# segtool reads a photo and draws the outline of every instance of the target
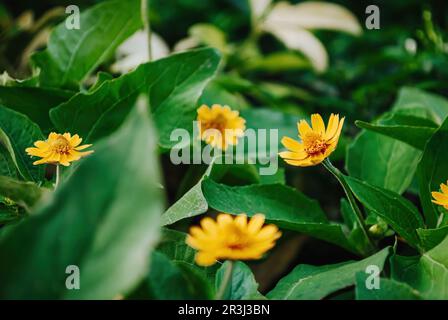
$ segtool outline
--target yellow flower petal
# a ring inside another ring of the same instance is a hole
[[[304,167],[318,165],[327,158],[336,149],[340,135],[341,134],[344,122],[344,117],[339,121],[339,115],[331,114],[328,123],[327,129],[322,118],[319,114],[313,114],[311,117],[311,126],[304,120],[300,120],[298,123],[298,132],[302,141],[300,143],[288,137],[283,137],[282,142],[285,147],[292,152],[280,152],[279,156],[283,158],[285,162],[291,165]]]
[[[325,126],[324,122],[322,118],[319,114],[312,114],[311,116],[312,128],[314,132],[317,132],[321,134],[322,136],[325,132]]]
[[[256,214],[249,222],[246,215],[242,214],[235,217],[228,214],[220,214],[215,221],[208,217],[203,218],[200,223],[202,228],[196,227],[192,227],[186,241],[187,244],[198,251],[196,255],[196,263],[200,265],[207,266],[213,264],[217,259],[242,260],[248,260],[259,259],[270,249],[275,245],[275,242],[281,235],[277,227],[271,225],[263,227],[264,217],[262,214]]]
[[[69,166],[71,162],[79,160],[81,158],[93,153],[93,151],[79,152],[81,150],[88,149],[91,145],[80,146],[82,139],[77,135],[72,136],[70,133],[58,134],[52,131],[45,142],[40,140],[34,143],[35,148],[31,147],[24,150],[31,156],[43,158],[32,163],[35,165],[50,163],[51,164],[59,164],[65,166]]]

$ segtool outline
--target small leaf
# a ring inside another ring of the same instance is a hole
[[[244,263],[240,261],[234,261],[233,264],[232,276],[229,284],[222,298],[224,300],[246,300],[263,299],[262,295],[258,291],[258,285],[250,268]],[[228,267],[229,261],[225,261],[217,272],[216,276],[216,280],[215,291],[218,291],[222,284],[222,282],[225,272]]]
[[[152,253],[151,257],[148,277],[145,281],[145,285],[152,298],[163,300],[183,300],[198,299],[203,300],[213,298],[213,289],[211,283],[193,268],[189,268],[187,264],[184,264],[180,261],[172,261],[164,254],[156,251]]]

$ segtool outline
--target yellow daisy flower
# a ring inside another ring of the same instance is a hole
[[[248,222],[246,214],[244,214],[234,217],[229,214],[219,214],[216,221],[207,216],[200,222],[201,227],[194,226],[190,229],[190,233],[187,237],[186,241],[188,245],[199,251],[196,255],[195,259],[197,264],[203,266],[208,266],[214,264],[217,259],[236,260],[250,260],[259,259],[269,250],[275,245],[275,240],[281,237],[281,233],[275,225],[271,225],[263,226],[265,219],[262,214],[257,214]]]
[[[217,147],[225,151],[229,145],[236,145],[238,142],[238,138],[244,136],[245,124],[245,119],[239,116],[239,112],[231,109],[229,106],[222,106],[218,104],[214,104],[211,108],[203,104],[197,111],[198,115],[197,119],[199,128],[200,138],[213,147]]]
[[[71,162],[76,161],[83,157],[93,153],[93,151],[79,152],[91,146],[91,144],[85,145],[81,145],[82,139],[77,135],[71,136],[70,133],[59,134],[52,132],[46,141],[35,141],[34,146],[26,149],[27,154],[31,156],[35,156],[43,158],[33,163],[35,165],[50,163],[48,164],[60,164],[64,166],[69,166]]]
[[[442,206],[446,209],[448,210],[448,181],[447,184],[441,184],[440,187],[441,192],[432,192],[432,197],[436,200],[432,200],[432,202]]]
[[[289,151],[281,152],[279,154],[285,161],[287,163],[296,166],[300,166],[304,167],[317,165],[324,160],[336,149],[342,129],[344,121],[344,117],[339,121],[339,115],[331,114],[327,127],[326,129],[322,117],[318,114],[313,114],[311,117],[312,128],[305,120],[300,120],[298,123],[298,130],[301,143],[289,137],[283,137],[281,141],[282,143]]]

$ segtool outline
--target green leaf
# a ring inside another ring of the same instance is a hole
[[[167,256],[159,252],[153,252],[151,256],[151,260],[148,277],[146,281],[146,284],[151,295],[154,299],[168,300],[212,299],[213,295],[213,288],[206,278],[195,270],[180,262],[171,261]]]
[[[256,130],[265,129],[269,131],[271,129],[278,130],[278,143],[280,143],[281,139],[285,136],[293,137],[294,138],[298,136],[297,123],[301,118],[296,115],[290,114],[268,109],[264,108],[259,108],[257,109],[247,109],[242,111],[241,115],[246,121],[246,127],[252,129]],[[259,148],[263,147],[267,142],[269,146],[269,141],[265,141],[259,140]]]
[[[17,212],[13,210],[10,210],[0,207],[0,226],[4,224],[6,224],[19,220],[21,217],[21,215]]]
[[[263,299],[262,295],[258,291],[258,285],[250,268],[244,263],[240,261],[234,261],[233,264],[232,276],[230,281],[222,298],[224,300],[246,300]],[[222,282],[225,272],[228,267],[229,261],[225,261],[217,272],[216,277],[215,291],[217,292],[221,286]]]
[[[42,181],[44,176],[44,166],[34,166],[32,162],[36,161],[32,159],[25,153],[25,148],[32,147],[35,141],[44,139],[43,135],[39,127],[25,116],[10,109],[0,106],[0,143],[8,153],[8,157],[10,157],[16,166],[19,173],[24,179],[36,182]]]
[[[245,213],[249,216],[259,213],[265,214],[266,220],[285,229],[304,233],[340,246],[350,251],[354,252],[355,250],[348,241],[342,230],[342,226],[328,221],[324,213],[317,202],[308,198],[303,194],[292,188],[280,184],[239,186],[233,187],[217,183],[210,179],[204,179],[202,186],[203,193],[210,207],[218,211],[233,214],[238,214]]]
[[[163,196],[158,183],[159,179],[158,161],[155,157],[156,151],[156,138],[144,106],[140,105],[132,113],[126,122],[115,135],[95,145],[95,153],[83,161],[74,174],[58,188],[52,200],[24,221],[3,233],[0,242],[0,258],[2,262],[0,266],[0,297],[11,299],[25,298],[30,299],[111,299],[119,295],[125,295],[137,285],[144,276],[148,267],[149,255],[158,238],[159,232],[159,218],[163,208]],[[66,268],[71,265],[78,266],[80,271],[80,290],[66,290]]]
[[[443,227],[432,229],[417,229],[417,232],[420,238],[423,247],[425,251],[429,250],[433,248],[443,241],[448,234],[448,226],[443,226]]]
[[[419,257],[408,257],[395,255],[391,257],[391,275],[394,280],[406,283],[416,290],[420,292],[423,298],[428,299],[448,299],[448,236],[444,241],[434,248]]]
[[[376,186],[382,187],[401,194],[408,188],[411,183],[418,165],[419,157],[421,152],[405,143],[389,137],[372,132],[362,131],[350,145],[347,150],[346,163],[346,168],[350,175],[358,178]]]
[[[396,103],[395,103],[392,110],[400,110],[401,113],[405,113],[426,118],[438,124],[442,123],[448,114],[448,101],[444,97],[426,92],[417,88],[405,87],[400,90]]]
[[[402,115],[398,113],[391,114],[383,121],[376,124],[372,124],[361,121],[357,121],[355,122],[358,127],[385,135],[397,140],[407,143],[407,144],[420,150],[424,149],[426,143],[435,131],[438,125],[426,119],[412,116]]]
[[[42,197],[46,191],[44,189],[40,188],[35,184],[31,182],[23,182],[12,179],[8,177],[0,176],[0,196],[6,197],[10,199],[21,206],[28,209],[33,207]]]
[[[420,248],[420,239],[417,234],[416,229],[420,228],[424,228],[424,222],[417,208],[408,200],[396,193],[383,188],[378,187],[371,185],[366,182],[347,176],[343,179],[345,179],[356,198],[369,210],[383,219],[412,246],[418,249]]]
[[[29,87],[18,86],[8,87],[0,87],[0,104],[1,104],[10,109],[14,110],[27,116],[43,130],[47,131],[51,129],[53,125],[50,119],[49,114],[50,109],[68,100],[74,93],[70,91],[49,88]]]
[[[385,261],[390,252],[390,246],[361,261],[347,262],[332,265],[320,266],[319,267],[308,265],[299,265],[290,273],[279,281],[275,288],[266,296],[270,299],[295,300],[311,300],[322,299],[334,292],[352,285],[355,283],[355,276],[357,272],[364,272],[367,267],[371,265],[375,265],[382,271]]]
[[[216,272],[219,267],[220,263],[214,265],[209,267],[203,267],[199,266],[195,263],[195,259],[196,251],[192,248],[186,244],[186,234],[178,231],[167,229],[163,229],[162,237],[158,246],[157,251],[162,253],[168,257],[172,261],[179,265],[183,265],[187,266],[192,269],[201,274],[209,280],[209,283],[214,284],[215,282],[215,276]]]
[[[140,93],[149,91],[150,99],[150,106],[160,137],[159,144],[165,148],[169,148],[177,143],[170,140],[171,133],[175,129],[185,129],[192,132],[192,121],[196,118],[196,103],[208,81],[213,77],[219,63],[219,56],[214,49],[202,49],[193,51],[176,54],[164,59],[142,65],[131,73],[122,76],[114,80],[106,81],[95,92],[81,93],[77,94],[69,101],[51,110],[50,117],[59,131],[75,132],[88,141],[94,141],[111,133],[119,126],[131,109],[130,107]]]
[[[356,299],[359,300],[420,300],[421,296],[419,292],[415,290],[407,284],[390,279],[386,278],[380,278],[380,289],[368,289],[366,285],[366,278],[370,275],[362,272],[356,273]]]
[[[161,225],[164,226],[172,224],[183,219],[196,216],[206,212],[208,209],[208,205],[202,191],[202,182],[204,178],[208,177],[213,169],[214,163],[211,163],[204,174],[201,178],[198,183],[197,183],[177,201],[165,211],[161,218]]]
[[[21,176],[18,171],[18,164],[15,158],[15,154],[10,141],[8,137],[4,131],[0,127],[0,176],[7,176],[16,179]]]
[[[419,183],[420,193],[420,198],[425,216],[426,223],[429,228],[435,228],[439,214],[437,210],[437,205],[431,202],[432,198],[431,192],[439,190],[441,183],[445,183],[448,179],[448,118],[436,132],[427,143],[418,167],[417,175]]]
[[[246,182],[266,184],[277,183],[284,184],[284,170],[279,170],[275,175],[269,176],[258,175],[260,174],[256,171],[260,169],[256,165],[246,164],[239,165],[235,164],[229,165],[219,164],[218,158],[215,158],[206,171],[195,185],[171,206],[167,210],[162,216],[162,226],[169,225],[184,219],[196,216],[206,212],[209,208],[206,200],[203,194],[202,187],[202,180],[210,176],[213,180],[218,181],[230,175],[235,175]],[[225,162],[224,160],[220,162]]]
[[[80,17],[80,29],[68,29],[65,21],[58,25],[51,35],[46,50],[33,56],[33,62],[40,71],[39,75],[40,85],[50,87],[76,87],[81,82],[103,62],[112,55],[118,46],[141,27],[140,10],[140,1],[136,0],[123,1],[119,0],[114,0],[101,3],[83,12]]]

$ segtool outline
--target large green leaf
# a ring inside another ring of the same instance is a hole
[[[35,161],[28,156],[24,150],[28,147],[32,147],[35,141],[44,139],[40,128],[27,117],[10,109],[0,106],[0,145],[4,146],[0,150],[2,152],[7,152],[7,157],[11,159],[15,164],[19,173],[24,179],[39,182],[43,179],[44,173],[44,166],[34,166],[33,163]]]
[[[405,87],[400,90],[396,101],[393,107],[393,111],[399,111],[403,114],[404,113],[428,119],[438,124],[442,123],[448,114],[448,100],[438,95],[426,92],[417,88]]]
[[[382,134],[403,142],[407,143],[407,144],[420,150],[424,149],[426,143],[435,131],[437,127],[435,123],[426,119],[397,113],[390,114],[385,120],[378,123],[369,123],[361,121],[356,121],[356,125],[361,128]]]
[[[239,186],[233,187],[217,183],[210,179],[205,179],[202,183],[203,193],[210,207],[218,211],[234,214],[246,213],[249,216],[259,213],[263,213],[268,221],[274,223],[280,227],[286,229],[304,233],[312,236],[338,245],[350,251],[355,251],[353,247],[348,241],[342,230],[342,225],[329,222],[316,200],[310,199],[301,193],[294,189],[280,184]]]
[[[262,299],[263,297],[258,291],[258,285],[250,268],[244,263],[240,261],[233,262],[233,266],[231,279],[226,289],[222,298],[224,300],[247,300]],[[215,288],[217,292],[221,286],[227,268],[230,262],[226,261],[217,272],[216,277],[216,283]]]
[[[417,173],[419,184],[420,194],[420,198],[425,216],[427,226],[430,228],[435,228],[439,214],[437,210],[437,205],[431,202],[432,198],[431,192],[439,190],[441,183],[445,183],[448,179],[448,118],[441,126],[428,142],[426,146],[421,160],[419,164]]]
[[[443,227],[432,229],[417,229],[417,232],[420,238],[421,244],[422,242],[422,246],[425,250],[429,250],[433,248],[443,241],[448,234],[448,226],[443,226]]]
[[[422,147],[430,132],[432,127],[431,123],[440,124],[448,114],[448,101],[439,96],[427,93],[418,89],[404,87],[400,92],[390,114],[386,114],[368,127],[372,130],[375,128],[382,131],[381,134],[365,131],[361,132],[351,145],[347,151],[347,171],[353,176],[377,186],[382,187],[401,194],[409,187],[416,172],[421,152],[406,143],[412,142],[413,146]],[[412,128],[408,131],[403,128],[387,128],[389,136],[393,132],[394,138],[400,137],[405,143],[383,135],[387,127],[398,122],[410,124]],[[417,123],[424,123],[427,129],[414,128]]]
[[[163,206],[163,196],[158,183],[159,175],[156,155],[156,139],[144,106],[140,106],[132,114],[120,130],[109,138],[94,146],[95,152],[92,156],[84,160],[73,175],[59,187],[51,201],[28,219],[2,234],[0,242],[0,298],[41,298],[111,299],[119,295],[124,295],[134,288],[144,276],[148,268],[148,257],[159,236],[159,219]],[[80,271],[80,290],[70,290],[66,289],[66,268],[71,265],[78,266]]]
[[[355,276],[357,272],[365,272],[366,268],[371,265],[377,266],[380,271],[383,269],[385,261],[390,252],[390,248],[388,247],[379,252],[363,260],[323,266],[299,265],[290,273],[287,276],[280,280],[274,289],[266,296],[271,299],[309,300],[322,299],[326,297],[330,294],[338,290],[351,286],[355,283]]]
[[[434,248],[424,254],[420,257],[409,257],[394,255],[391,259],[391,270],[392,278],[398,281],[406,283],[416,290],[420,292],[425,299],[448,299],[448,236],[444,241]]]
[[[0,127],[0,175],[10,177],[15,179],[24,176],[19,173],[19,167],[15,157],[15,153],[9,138],[4,131]]]
[[[126,1],[116,0],[111,0],[99,4],[83,12],[80,17],[80,29],[68,29],[65,21],[58,25],[51,35],[46,50],[33,56],[34,65],[39,69],[40,85],[50,87],[75,87],[82,81],[104,61],[111,56],[119,45],[141,27],[139,0],[130,0]]]
[[[420,293],[405,283],[399,282],[392,279],[384,278],[380,278],[379,282],[381,286],[377,289],[373,288],[369,290],[366,285],[366,279],[370,275],[362,272],[356,273],[356,299],[359,300],[417,300],[421,299]]]
[[[164,59],[142,65],[133,72],[116,79],[104,82],[96,91],[77,94],[69,101],[51,110],[50,115],[52,120],[59,131],[68,131],[78,134],[88,141],[93,141],[113,132],[121,123],[128,113],[133,102],[140,93],[149,91],[150,97],[150,108],[154,115],[155,122],[158,128],[160,137],[159,144],[164,147],[169,148],[178,142],[171,141],[170,137],[173,130],[182,128],[192,132],[193,121],[196,117],[197,101],[207,83],[214,75],[220,60],[217,52],[211,48],[176,54]]]
[[[347,150],[346,163],[346,168],[350,175],[356,177],[369,183],[401,194],[408,188],[411,183],[417,168],[420,152],[416,149],[398,140],[379,134],[373,132],[363,131],[356,138]]]
[[[355,197],[368,209],[383,219],[413,247],[420,249],[420,239],[415,229],[424,228],[424,222],[417,208],[408,200],[396,193],[383,188],[378,187],[371,185],[366,182],[350,177],[344,177]]]
[[[4,87],[0,86],[0,103],[9,108],[28,116],[32,121],[39,125],[41,129],[47,131],[53,127],[49,115],[50,109],[68,100],[74,93],[70,91],[56,89],[33,87],[14,86],[10,87]]]

